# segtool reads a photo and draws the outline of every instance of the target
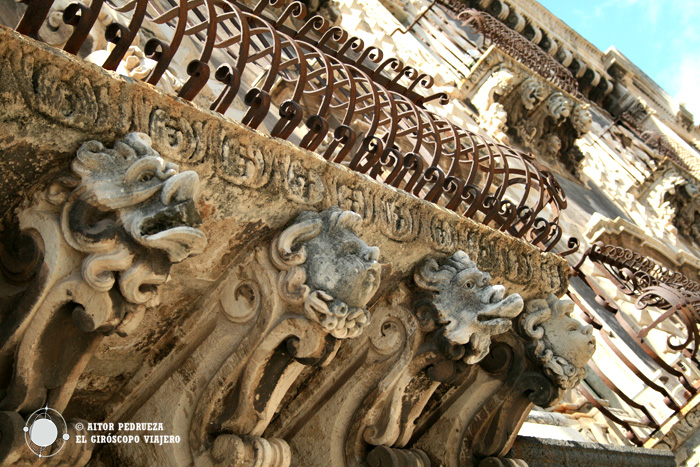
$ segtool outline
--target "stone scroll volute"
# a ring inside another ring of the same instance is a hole
[[[109,147],[97,141],[88,141],[81,145],[71,164],[71,174],[57,179],[43,192],[36,195],[31,205],[18,213],[20,228],[36,239],[36,248],[43,260],[33,281],[26,288],[16,307],[3,315],[0,355],[3,379],[12,374],[12,379],[4,382],[7,389],[0,403],[5,417],[16,417],[47,405],[59,412],[64,409],[73,395],[78,379],[104,335],[114,333],[124,337],[135,329],[146,312],[159,304],[159,286],[167,280],[171,266],[203,251],[207,243],[206,235],[196,227],[202,222],[194,202],[200,188],[197,173],[189,171],[180,172],[175,164],[166,162],[152,147],[148,135],[132,132]],[[70,343],[71,352],[62,350],[59,343]],[[3,441],[18,434],[2,433]],[[9,461],[16,454],[9,453],[5,460]],[[57,354],[59,358],[44,358]]]
[[[550,294],[546,299],[533,299],[527,302],[523,311],[514,321],[514,332],[495,337],[489,353],[479,364],[481,372],[445,413],[412,447],[425,450],[430,458],[448,466],[477,465],[484,461],[494,462],[508,453],[525,419],[533,406],[550,407],[560,399],[564,391],[578,385],[585,376],[585,366],[595,350],[595,341],[589,328],[571,317],[573,303]]]
[[[258,266],[269,272],[256,275],[264,283],[269,276],[272,284],[263,283],[258,288],[272,292],[275,298],[241,345],[236,349],[211,379],[196,408],[190,434],[192,454],[196,462],[204,464],[218,462],[220,458],[234,458],[267,466],[286,466],[290,463],[289,449],[284,439],[262,436],[286,394],[305,368],[326,366],[332,361],[343,341],[359,337],[370,322],[370,315],[366,305],[379,288],[381,273],[378,248],[369,246],[354,233],[362,221],[358,214],[333,207],[320,213],[308,211],[301,214],[272,240],[267,255],[258,259]],[[266,450],[254,448],[262,445]]]
[[[360,447],[366,444],[374,460],[405,456],[414,457],[419,455],[406,451],[417,427],[417,421],[440,386],[453,387],[469,380],[478,368],[476,364],[487,356],[492,338],[511,330],[511,321],[523,310],[523,299],[517,294],[506,295],[504,286],[490,284],[490,275],[479,270],[464,251],[458,251],[446,260],[426,259],[417,266],[413,275],[410,293],[405,293],[402,306],[410,310],[418,328],[404,341],[397,361],[383,372],[368,367],[367,371],[385,375],[377,384],[375,389],[364,400],[356,415],[346,443],[346,455],[349,463],[363,456]],[[394,449],[381,451],[371,450],[373,445]],[[403,324],[403,329],[413,329],[409,320]],[[375,366],[386,365],[381,359]]]

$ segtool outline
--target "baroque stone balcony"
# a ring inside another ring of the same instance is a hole
[[[570,269],[566,261],[531,244],[280,139],[270,137],[136,80],[123,77],[4,28],[0,30],[0,159],[3,210],[0,364],[1,463],[36,463],[38,454],[71,465],[331,465],[416,466],[523,465],[524,461],[506,458],[532,406],[550,407],[581,380],[595,345],[590,330],[571,317],[572,302],[558,299],[567,291]],[[62,414],[58,443],[42,447],[24,431],[47,407]],[[125,435],[141,435],[141,443],[122,442]],[[656,452],[657,466],[673,460]]]
[[[545,406],[557,400],[562,388],[525,354],[531,338],[514,330],[524,307],[547,306],[543,299],[564,294],[569,267],[563,259],[276,139],[261,134],[162,93],[148,85],[118,76],[5,29],[1,30],[3,195],[5,211],[3,311],[3,441],[5,462],[32,458],[20,429],[28,415],[46,405],[64,414],[70,437],[108,433],[76,431],[77,423],[163,422],[165,435],[180,435],[181,443],[164,447],[145,444],[99,445],[98,453],[138,464],[165,459],[176,464],[258,456],[270,465],[285,465],[296,456],[311,465],[358,465],[375,447],[419,449],[398,456],[428,456],[451,465],[469,465],[472,458],[505,455],[532,403]],[[86,462],[96,445],[68,443],[62,455],[80,464]]]

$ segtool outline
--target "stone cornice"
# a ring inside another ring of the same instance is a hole
[[[547,24],[546,30],[556,39],[564,42],[574,52],[581,53],[581,49],[587,52],[589,56],[586,62],[591,64],[601,71],[601,67],[603,52],[575,31],[563,21],[554,15],[537,1],[533,0],[510,0],[510,3],[527,15],[540,26]],[[594,63],[590,63],[590,59],[594,59]],[[542,19],[546,17],[546,21]],[[550,27],[554,24],[554,28]]]

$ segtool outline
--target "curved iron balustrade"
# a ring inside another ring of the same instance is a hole
[[[596,295],[595,301],[615,316],[617,322],[634,343],[664,371],[668,378],[674,378],[687,391],[683,401],[673,396],[666,387],[652,380],[630,360],[603,324],[574,294],[569,294],[584,312],[584,319],[597,329],[602,341],[635,376],[648,387],[660,395],[665,405],[671,409],[674,415],[680,412],[690,399],[699,392],[696,381],[690,381],[680,366],[668,364],[644,339],[651,330],[672,317],[685,328],[686,337],[675,343],[672,336],[667,339],[669,349],[682,353],[698,366],[697,352],[700,341],[698,326],[700,319],[700,285],[683,274],[660,265],[653,260],[631,250],[597,241],[584,254],[574,269],[575,273]],[[641,447],[670,417],[663,421],[656,417],[642,404],[630,397],[592,362],[588,365],[611,390],[630,406],[643,414],[640,420],[634,423],[621,417],[602,404],[584,386],[579,388],[584,396],[609,419],[623,426],[629,439]],[[660,316],[647,326],[637,332],[620,312],[617,305],[595,282],[580,270],[587,259],[608,279],[614,283],[619,291],[633,299],[637,309],[655,308],[661,311]],[[641,436],[632,426],[645,426],[651,430],[648,436]]]
[[[577,82],[570,70],[562,65],[536,45],[508,27],[488,13],[469,8],[459,0],[440,0],[441,4],[448,8],[460,19],[465,21],[473,29],[484,37],[484,47],[488,47],[491,42],[500,49],[550,82],[572,95],[580,99],[583,97],[579,91]]]
[[[393,58],[384,58],[381,49],[364,46],[362,41],[338,27],[330,27],[320,15],[306,20],[306,7],[300,2],[290,3],[275,19],[262,13],[280,6],[283,0],[262,0],[253,8],[228,0],[180,0],[167,10],[152,8],[155,0],[132,0],[120,7],[107,0],[118,12],[132,15],[128,25],[113,23],[107,27],[106,38],[115,45],[103,66],[115,71],[143,24],[169,25],[173,33],[169,42],[151,38],[143,48],[147,56],[158,63],[145,81],[157,85],[186,38],[199,45],[199,57],[187,65],[188,78],[178,96],[191,101],[212,78],[225,86],[210,108],[224,114],[238,95],[248,108],[241,122],[256,129],[265,121],[272,136],[294,141],[303,148],[321,153],[327,160],[347,165],[352,169],[525,240],[546,251],[552,250],[563,234],[558,224],[560,210],[566,207],[566,197],[552,174],[540,168],[530,155],[515,150],[457,126],[423,106],[430,101],[448,102],[445,94],[423,95],[432,86],[432,78]],[[93,0],[90,6],[72,4],[65,10],[64,21],[75,28],[64,49],[76,54],[96,20],[104,0]],[[28,8],[16,30],[35,38],[54,0],[28,0]],[[281,89],[288,93],[283,102],[275,103],[272,95]],[[245,85],[251,75],[259,77],[257,86]],[[304,25],[297,30],[290,27],[291,21]],[[573,241],[563,255],[575,251]],[[280,117],[272,115],[276,106]],[[221,64],[211,73],[215,62]]]

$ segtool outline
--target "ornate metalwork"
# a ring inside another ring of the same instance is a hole
[[[642,329],[636,336],[640,339],[648,335],[649,331],[671,316],[676,316],[686,328],[687,338],[680,344],[674,344],[669,337],[668,346],[674,350],[682,350],[693,344],[692,356],[697,352],[700,341],[698,326],[700,319],[700,285],[681,273],[662,266],[649,258],[625,248],[597,242],[585,252],[580,262],[574,269],[580,272],[580,266],[587,259],[593,262],[617,287],[621,292],[636,299],[636,307],[640,309],[655,307],[665,312],[649,326]],[[615,305],[599,294],[600,300],[607,309],[616,309]]]
[[[664,135],[654,131],[645,131],[640,134],[641,139],[651,148],[660,153],[663,157],[667,157],[690,174],[696,179],[700,179],[700,160],[676,143]]]
[[[442,4],[456,14],[458,19],[464,20],[471,28],[483,35],[484,39],[483,47],[488,47],[492,42],[500,49],[550,82],[577,98],[583,98],[578,89],[578,83],[571,72],[535,44],[511,29],[488,13],[469,8],[462,2],[454,0],[440,0]]]
[[[669,159],[695,178],[700,180],[700,160],[696,157],[666,136],[656,131],[642,129],[638,119],[630,111],[625,111],[618,116],[618,121],[628,128],[650,148],[657,152],[661,157],[665,157]]]
[[[430,101],[448,102],[445,94],[424,95],[431,87],[433,79],[395,58],[384,59],[382,51],[374,47],[365,48],[363,42],[340,28],[329,26],[321,16],[310,17],[301,28],[288,27],[289,21],[304,22],[307,8],[300,2],[291,3],[273,19],[263,12],[281,6],[283,0],[261,0],[254,8],[228,0],[179,0],[179,4],[164,12],[148,0],[134,0],[114,9],[120,13],[132,15],[128,26],[116,23],[107,26],[106,37],[115,45],[103,66],[114,71],[145,22],[170,26],[173,33],[169,43],[153,38],[144,45],[145,54],[158,63],[145,81],[157,85],[185,38],[199,44],[199,57],[187,65],[188,78],[178,95],[191,101],[212,78],[225,86],[210,108],[224,114],[237,96],[248,108],[241,122],[255,129],[266,123],[272,136],[296,142],[300,147],[321,153],[327,160],[344,164],[357,171],[525,240],[549,252],[563,235],[558,224],[559,211],[567,206],[564,194],[551,173],[540,169],[532,157],[459,127],[424,107]],[[75,53],[95,21],[103,0],[93,0],[90,7],[74,4],[67,9],[63,19],[76,28],[65,49]],[[29,0],[20,31],[32,36],[44,22],[47,0]],[[258,76],[255,85],[248,85],[243,77]],[[223,61],[213,73],[210,68]],[[279,116],[272,115],[276,106]],[[162,11],[154,17],[152,11]]]
[[[681,273],[662,266],[653,260],[628,249],[598,242],[588,249],[574,268],[575,273],[596,295],[596,301],[614,315],[622,330],[632,338],[634,344],[656,363],[670,378],[674,378],[686,391],[685,402],[673,396],[665,386],[652,380],[626,355],[603,325],[581,300],[576,299],[575,294],[570,294],[584,313],[584,319],[598,330],[602,343],[610,349],[631,373],[651,389],[660,395],[665,403],[675,414],[682,410],[692,396],[698,393],[698,388],[688,378],[681,367],[667,363],[644,339],[651,331],[665,321],[672,318],[685,329],[686,337],[674,343],[674,336],[668,337],[667,344],[672,351],[681,352],[695,362],[699,341],[698,324],[700,317],[700,284]],[[640,437],[639,433],[633,430],[633,426],[652,429],[650,435],[660,428],[666,420],[659,420],[644,406],[630,397],[593,363],[590,368],[599,375],[605,384],[632,408],[643,414],[639,421],[633,421],[619,416],[600,403],[591,392],[583,387],[582,394],[607,417],[626,428],[628,439],[641,446],[649,436]],[[662,312],[652,323],[638,331],[622,316],[616,303],[590,278],[580,270],[586,260],[591,261],[600,272],[617,286],[618,290],[633,299],[638,309],[656,308]]]

